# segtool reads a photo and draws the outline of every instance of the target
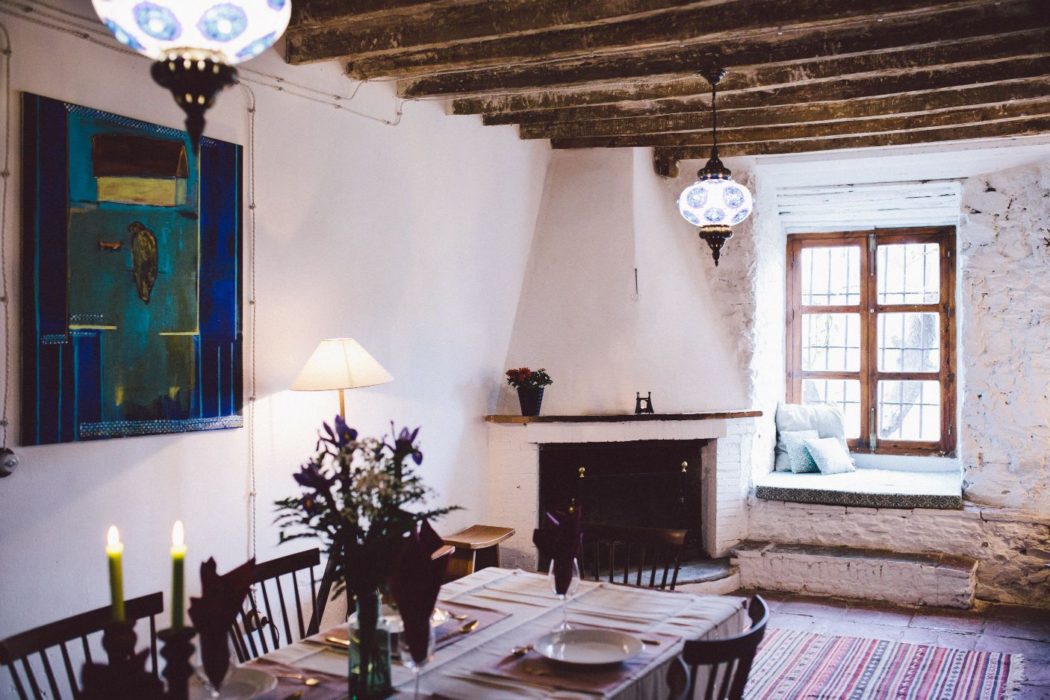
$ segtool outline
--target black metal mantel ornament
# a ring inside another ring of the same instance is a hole
[[[635,414],[639,415],[644,414],[653,414],[654,412],[651,396],[651,390],[644,399],[640,396],[640,392],[636,392],[636,397]]]

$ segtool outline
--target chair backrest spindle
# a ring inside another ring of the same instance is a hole
[[[109,605],[13,635],[0,641],[0,662],[10,673],[16,693],[21,700],[70,697],[80,697],[79,668],[84,662],[92,662],[90,637],[101,634],[111,620],[112,612]],[[128,621],[149,620],[149,646],[152,662],[151,672],[157,675],[155,616],[163,611],[163,596],[160,592],[125,601],[125,609]],[[71,650],[69,644],[79,639],[81,644]],[[53,664],[51,654],[58,654]]]
[[[257,594],[249,599],[252,609],[240,611],[240,624],[235,622],[229,631],[238,660],[244,662],[318,632],[321,618],[331,587],[331,581],[325,581],[332,566],[326,567],[325,578],[322,578],[319,592],[314,569],[320,562],[320,550],[314,548],[255,564],[253,583]],[[304,618],[304,608],[298,573],[309,570],[312,610],[309,621]],[[288,596],[294,597],[294,605],[289,604]],[[257,609],[261,599],[262,610]]]
[[[581,575],[597,581],[604,579],[611,583],[673,590],[676,585],[682,551],[688,531],[657,528],[638,528],[585,523],[583,527],[584,546],[581,551]]]
[[[742,634],[722,640],[687,640],[677,661],[679,665],[685,667],[685,682],[681,683],[681,676],[670,672],[668,679],[671,690],[671,697],[677,700],[695,700],[699,667],[708,669],[708,675],[704,690],[703,700],[741,700],[751,667],[764,633],[768,617],[768,608],[761,596],[754,596],[749,604],[748,613],[751,622],[750,629]]]

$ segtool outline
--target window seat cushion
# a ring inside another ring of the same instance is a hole
[[[811,503],[857,507],[900,508],[961,509],[963,505],[961,472],[957,471],[931,472],[914,472],[864,468],[859,468],[854,472],[835,474],[772,472],[756,479],[756,497],[760,499],[802,503]]]

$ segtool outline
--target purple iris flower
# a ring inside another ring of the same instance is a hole
[[[305,465],[303,465],[298,473],[293,474],[293,477],[300,486],[318,491],[328,491],[334,482],[333,478],[326,477],[321,470],[320,465],[315,462],[310,462]]]
[[[422,453],[415,444],[420,428],[411,431],[406,427],[401,430],[394,442],[393,453],[395,462],[400,462],[405,458],[411,456],[416,465],[420,465],[422,461],[423,457]],[[392,424],[392,434],[394,429]]]

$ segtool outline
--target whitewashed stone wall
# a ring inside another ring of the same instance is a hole
[[[903,554],[888,552],[873,552],[863,558],[853,555],[854,550],[810,545],[755,544],[741,546],[736,553],[742,587],[749,589],[801,592],[808,595],[845,597],[884,601],[902,605],[970,608],[974,604],[976,563],[973,559],[956,556]]]
[[[704,480],[702,486],[705,497],[704,545],[710,556],[718,557],[727,555],[734,546],[746,539],[749,530],[747,500],[750,487],[749,468],[753,461],[758,442],[757,437],[763,424],[762,419],[742,419],[727,421],[726,434],[715,441],[702,456],[702,461],[706,466],[703,473]],[[710,457],[712,449],[716,454],[713,463]],[[709,468],[712,463],[716,465],[715,470]],[[706,516],[714,513],[713,519]]]
[[[968,179],[963,187],[963,214],[959,232],[959,294],[961,353],[961,407],[960,454],[965,472],[967,498],[977,503],[1017,508],[1050,517],[1050,289],[1050,162]]]
[[[968,507],[962,511],[872,509],[752,500],[749,517],[752,538],[786,543],[859,548],[924,554],[952,554],[978,560],[976,597],[983,600],[1050,607],[1050,536],[1050,519],[1037,519],[995,508]],[[885,586],[897,585],[890,579]]]

